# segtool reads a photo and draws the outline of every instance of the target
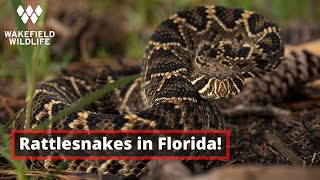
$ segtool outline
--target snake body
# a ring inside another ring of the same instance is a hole
[[[317,78],[319,78],[320,72],[320,57],[306,50],[288,50],[285,55],[285,59],[279,67],[274,71],[268,74],[258,78],[253,79],[250,83],[247,83],[244,89],[239,95],[234,98],[227,101],[230,108],[230,104],[237,104],[237,102],[241,101],[243,105],[257,105],[276,104],[281,102],[287,97],[294,94],[297,90],[301,90],[301,89],[304,84]],[[226,103],[225,107],[228,105]]]
[[[184,10],[172,15],[158,26],[147,45],[145,53],[142,73],[143,77],[132,82],[123,97],[123,102],[126,104],[135,102],[130,100],[132,92],[138,90],[143,94],[141,100],[136,101],[136,109],[130,110],[124,105],[120,106],[120,112],[131,112],[127,114],[108,113],[108,108],[96,112],[81,110],[72,113],[56,122],[50,124],[49,129],[181,129],[224,129],[224,120],[219,108],[214,100],[229,98],[239,94],[244,85],[244,79],[248,77],[258,77],[276,68],[283,59],[284,49],[279,29],[274,22],[256,13],[240,9],[234,9],[217,6],[202,6],[192,9]],[[34,94],[31,127],[36,128],[41,122],[68,107],[74,102],[91,92],[94,88],[84,78],[72,76],[64,76],[56,79],[39,83]],[[73,162],[69,165],[69,170],[84,171],[90,172],[95,171],[106,173],[129,175],[140,175],[148,172],[148,161],[116,161],[110,160],[95,162],[91,161]],[[51,167],[55,165],[50,161],[46,161],[44,167]],[[22,129],[25,125],[23,119],[18,127]],[[98,101],[103,104],[104,100]]]

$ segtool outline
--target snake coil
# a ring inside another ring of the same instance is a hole
[[[158,26],[147,45],[144,57],[142,79],[136,80],[141,82],[149,108],[141,110],[135,113],[123,114],[107,114],[82,110],[73,113],[51,124],[49,129],[206,129],[223,128],[223,117],[214,100],[233,97],[240,92],[244,84],[244,78],[260,76],[276,68],[283,58],[284,49],[278,26],[274,22],[256,13],[240,9],[234,9],[217,6],[203,6],[192,9],[184,10],[172,15]],[[53,80],[42,82],[37,86],[33,99],[32,128],[36,127],[44,120],[58,113],[93,90],[92,86],[84,79],[73,76],[65,76]],[[148,170],[148,162],[136,161],[101,161],[97,164],[92,161],[85,161],[81,162],[75,161],[70,164],[69,169],[79,171],[93,171],[108,172],[113,174],[132,175],[138,175],[145,174]],[[55,166],[51,161],[46,161],[44,167],[50,167]]]

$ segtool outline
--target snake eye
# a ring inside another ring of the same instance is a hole
[[[218,53],[217,49],[212,49],[214,48],[210,49],[209,53],[208,54],[209,57],[214,59],[215,58],[217,57]]]
[[[236,40],[239,41],[243,40],[244,38],[242,34],[240,34],[236,36]]]

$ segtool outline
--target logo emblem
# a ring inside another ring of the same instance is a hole
[[[26,9],[25,11],[24,8],[20,5],[17,10],[17,12],[24,24],[26,24],[28,22],[29,18],[34,25],[37,22],[38,18],[41,14],[42,12],[42,8],[38,5],[34,11],[33,8],[29,5]]]

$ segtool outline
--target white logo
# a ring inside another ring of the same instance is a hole
[[[45,30],[36,31],[32,30],[32,31],[27,30],[21,31],[13,31],[8,30],[4,31],[4,33],[5,37],[9,40],[10,45],[30,46],[39,45],[50,45],[51,43],[51,39],[55,37],[55,32],[53,31],[43,31]],[[33,24],[35,24],[42,13],[42,8],[38,5],[34,10],[30,5],[25,9],[20,5],[17,10],[17,14],[20,16],[23,23],[26,24],[29,20],[30,19]]]
[[[41,14],[42,12],[42,8],[38,5],[34,11],[33,8],[29,5],[25,11],[24,8],[20,5],[17,10],[17,12],[24,24],[26,24],[28,21],[30,19],[34,25],[37,22],[38,18]]]

